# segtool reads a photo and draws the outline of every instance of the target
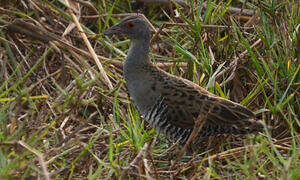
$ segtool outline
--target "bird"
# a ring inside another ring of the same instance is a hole
[[[136,15],[126,17],[116,24],[105,30],[102,34],[108,36],[122,36],[130,39],[131,43],[123,65],[123,76],[125,80],[129,94],[140,115],[148,122],[151,127],[156,129],[161,134],[165,135],[168,140],[172,142],[179,142],[182,146],[187,142],[192,133],[199,125],[196,120],[203,121],[202,129],[196,132],[196,138],[205,138],[221,134],[245,134],[261,132],[264,126],[263,122],[255,119],[255,114],[247,108],[237,103],[218,96],[206,90],[200,86],[186,79],[170,74],[155,66],[149,57],[151,34],[149,25],[142,15]]]

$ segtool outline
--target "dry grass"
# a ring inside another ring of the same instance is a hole
[[[128,96],[125,82],[122,78],[122,62],[128,50],[129,40],[123,39],[111,39],[101,36],[101,32],[128,14],[136,11],[131,3],[124,1],[91,1],[5,0],[0,2],[0,112],[0,179],[20,178],[67,179],[103,179],[120,178],[161,179],[165,178],[186,179],[300,179],[299,127],[299,102],[300,8],[298,1],[283,2],[272,0],[255,1],[208,1],[204,3],[197,1],[190,1],[184,6],[160,6],[149,4],[142,5],[140,10],[152,25],[151,57],[158,66],[171,73],[191,80],[218,95],[241,103],[256,112],[258,119],[262,119],[271,129],[266,128],[264,133],[258,135],[240,136],[218,136],[201,140],[195,148],[197,153],[186,155],[179,161],[175,163],[173,156],[179,149],[177,145],[170,144],[143,121]]]

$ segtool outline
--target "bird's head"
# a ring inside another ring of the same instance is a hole
[[[105,31],[104,30],[103,35],[121,35],[126,37],[130,39],[140,39],[145,38],[150,36],[150,32],[149,27],[147,23],[142,17],[138,16],[129,16],[120,21],[119,23],[111,27]]]

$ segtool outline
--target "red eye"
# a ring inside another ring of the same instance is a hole
[[[125,26],[129,28],[133,28],[134,27],[134,23],[132,22],[129,22],[125,23]]]

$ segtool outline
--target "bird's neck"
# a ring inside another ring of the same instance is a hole
[[[124,70],[126,70],[139,67],[150,63],[150,60],[148,56],[149,55],[149,51],[150,37],[145,37],[147,38],[135,39],[131,40],[131,44],[126,59],[124,63]]]

